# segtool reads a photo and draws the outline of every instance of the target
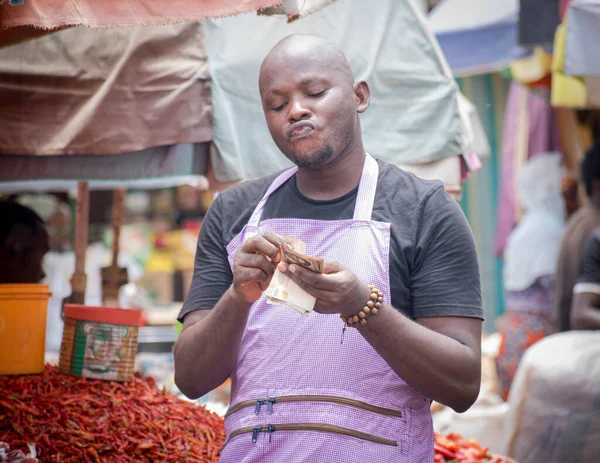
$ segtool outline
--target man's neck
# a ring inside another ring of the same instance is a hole
[[[299,168],[297,176],[297,186],[300,192],[305,196],[311,199],[318,200],[328,200],[335,199],[342,196],[352,190],[359,184],[366,156],[363,146],[359,146],[345,154],[343,154],[330,165],[318,170],[306,169]]]

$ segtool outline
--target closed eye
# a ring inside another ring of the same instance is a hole
[[[328,89],[324,89],[318,92],[308,94],[307,96],[313,98],[317,98],[323,96],[324,94]]]
[[[273,110],[271,111],[279,112],[283,110],[285,106],[285,103],[282,104],[276,107],[270,108]]]

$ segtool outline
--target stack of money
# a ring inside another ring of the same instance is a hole
[[[276,269],[269,286],[265,292],[266,297],[269,304],[279,305],[291,308],[305,316],[312,312],[316,302],[316,298],[305,291],[285,274]],[[286,237],[286,245],[281,247],[281,261],[288,265],[295,264],[303,267],[311,271],[322,273],[324,264],[323,259],[305,255],[307,245],[300,240],[292,237]]]

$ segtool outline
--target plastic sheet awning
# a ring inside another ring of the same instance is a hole
[[[204,19],[234,15],[280,5],[282,0],[111,0],[25,0],[19,4],[7,1],[0,3],[0,29],[18,26],[31,26],[44,29],[53,29],[66,26],[79,25],[95,28],[105,28],[131,26],[145,26],[197,22]]]
[[[519,46],[519,0],[445,0],[432,10],[428,18],[430,27],[435,34],[453,74],[460,77],[495,72],[507,66],[513,61],[530,55],[531,51]]]
[[[307,17],[289,24],[285,19],[246,15],[205,22],[205,41],[212,83],[213,121],[213,139],[220,156],[211,157],[217,178],[222,181],[252,178],[279,171],[291,164],[277,149],[266,126],[258,88],[258,75],[262,59],[281,38],[294,33],[308,33],[331,39],[339,45],[347,56],[357,79],[367,81],[371,90],[371,106],[361,117],[365,147],[374,156],[397,165],[423,164],[462,154],[475,153],[485,155],[490,152],[475,110],[461,95],[425,19],[408,0],[340,0]]]
[[[49,156],[0,155],[0,193],[26,191],[69,191],[75,188],[78,181],[88,181],[91,189],[100,190],[109,190],[117,188],[130,188],[149,189],[164,188],[187,184],[198,185],[206,182],[205,175],[207,171],[209,147],[208,143],[192,144],[188,143],[153,148],[119,155],[71,155]]]
[[[160,26],[93,29],[86,27],[73,27],[0,49],[0,154],[51,155],[70,155],[75,154],[96,155],[130,153],[154,147],[184,143],[199,143],[212,141],[212,114],[208,65],[203,43],[202,25],[197,23]]]
[[[600,77],[600,0],[575,0],[569,4],[568,15],[565,58],[564,63],[564,73],[567,75],[578,76],[593,76]]]

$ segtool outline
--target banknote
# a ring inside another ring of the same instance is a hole
[[[265,293],[269,304],[289,307],[303,315],[307,316],[314,308],[316,302],[316,298],[305,291],[286,275],[276,270],[273,276],[270,284]]]
[[[286,242],[286,244],[290,246],[292,250],[304,254],[306,253],[307,245],[306,243],[299,239],[291,236],[285,236],[284,238]]]
[[[265,292],[267,303],[291,308],[306,317],[313,310],[316,302],[316,298],[305,291],[285,274],[276,269],[269,286]],[[300,265],[313,271],[318,271],[322,272],[323,264],[322,259],[317,258],[305,255],[306,249],[306,243],[294,237],[285,237],[286,241],[286,245],[282,246],[282,261],[288,264],[295,264]]]
[[[317,273],[323,273],[324,262],[323,259],[315,257],[305,255],[292,249],[288,249],[282,246],[282,261],[289,265],[290,264],[295,264]]]

